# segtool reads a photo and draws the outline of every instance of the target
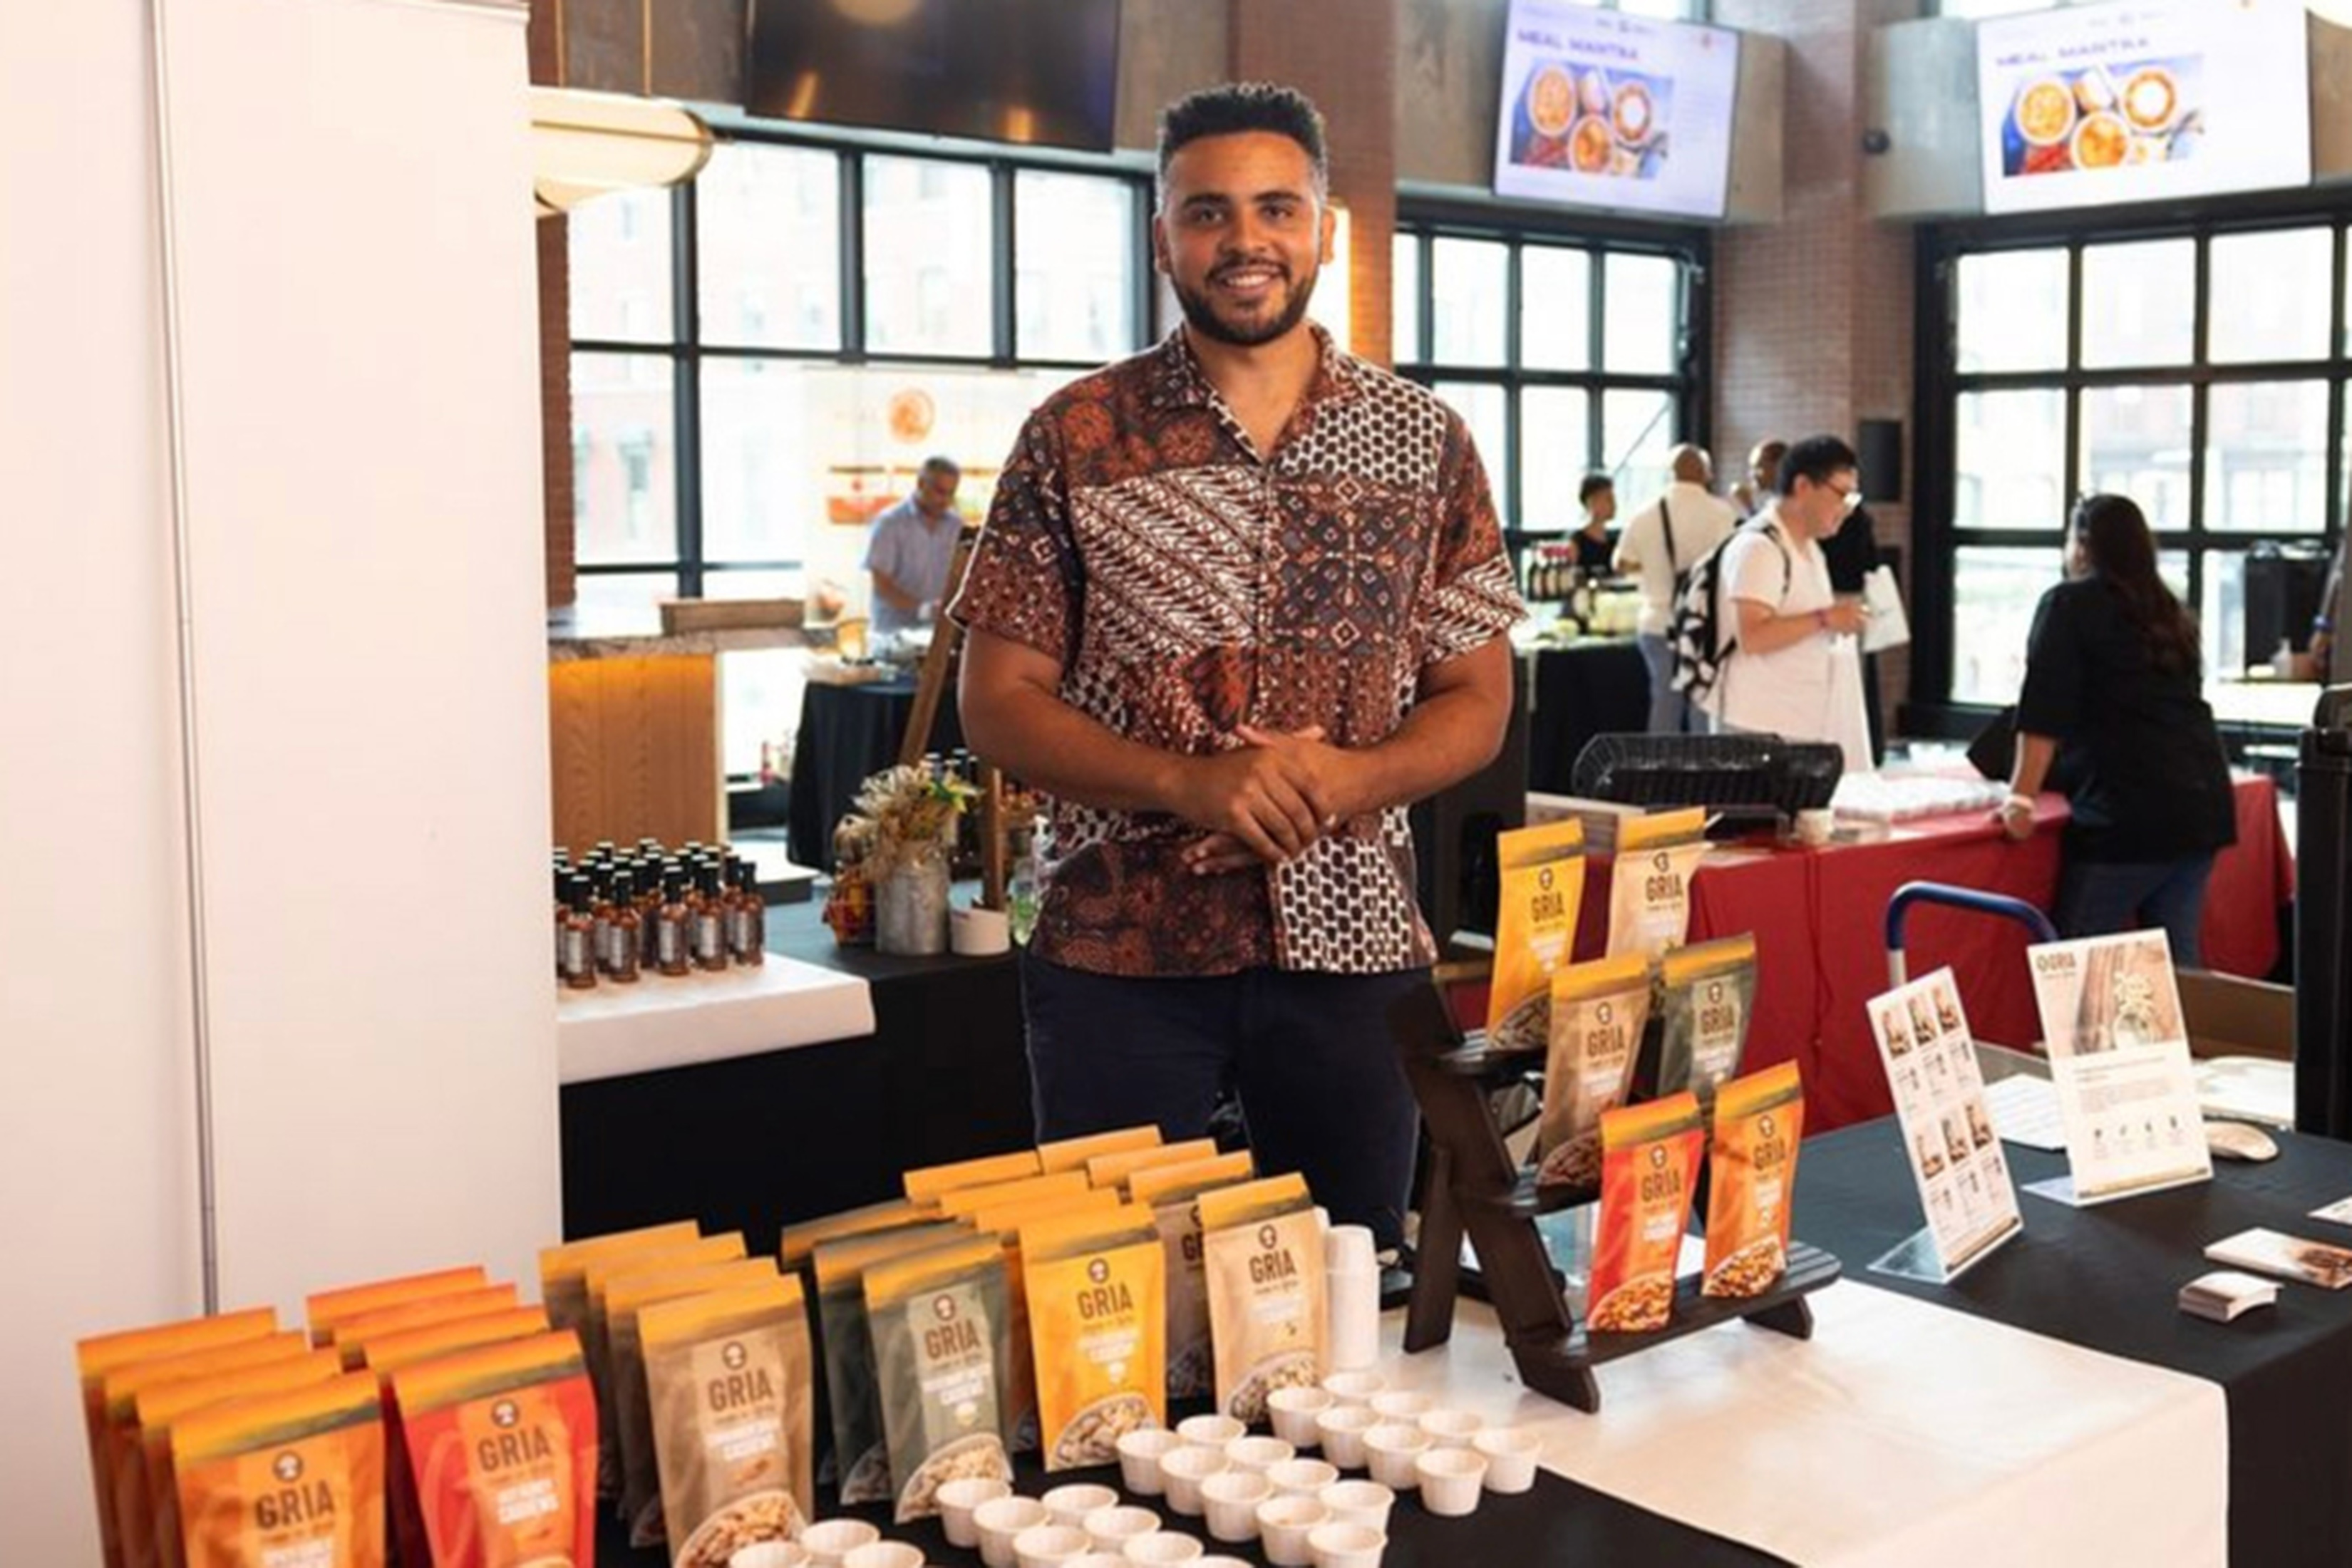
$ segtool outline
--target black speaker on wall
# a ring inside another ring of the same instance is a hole
[[[1901,421],[1867,419],[1859,422],[1857,449],[1860,461],[1859,481],[1864,495],[1873,501],[1899,502],[1904,499],[1903,428]]]

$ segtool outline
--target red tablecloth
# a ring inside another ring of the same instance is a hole
[[[1865,1022],[1864,1003],[1890,984],[1884,923],[1891,895],[1905,883],[1924,879],[2017,897],[2049,911],[2056,894],[2065,803],[2055,795],[2042,797],[2032,839],[2012,844],[1985,812],[1905,824],[1882,841],[1807,849],[1727,847],[1712,854],[1694,879],[1691,939],[1698,941],[1754,931],[1760,973],[1745,1066],[1752,1068],[1796,1059],[1806,1083],[1808,1131],[1823,1130],[1888,1114],[1893,1101]],[[2218,858],[2208,894],[2201,937],[2208,968],[2257,979],[2269,974],[2279,955],[2278,910],[2293,895],[2293,866],[2271,780],[2252,777],[2237,784],[2238,843]],[[2030,1047],[2041,1034],[2024,953],[2029,933],[2011,921],[1923,905],[1909,916],[1904,934],[1909,973],[1916,977],[1948,964],[1955,972],[1973,1031],[1980,1040]],[[1593,857],[1575,948],[1580,958],[1600,957],[1605,946],[1610,861]]]

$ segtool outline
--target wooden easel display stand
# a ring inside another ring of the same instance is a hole
[[[1804,1297],[1840,1278],[1839,1259],[1814,1247],[1792,1243],[1787,1270],[1777,1289],[1759,1297],[1732,1300],[1703,1297],[1697,1275],[1678,1279],[1670,1323],[1655,1332],[1591,1333],[1573,1318],[1536,1220],[1588,1198],[1539,1190],[1511,1157],[1492,1110],[1494,1094],[1527,1078],[1531,1065],[1525,1056],[1502,1055],[1464,1041],[1446,1005],[1444,986],[1475,977],[1481,966],[1442,965],[1433,984],[1401,1002],[1391,1020],[1429,1134],[1432,1150],[1402,1347],[1414,1353],[1447,1342],[1462,1285],[1461,1253],[1465,1232],[1475,1251],[1483,1284],[1521,1379],[1528,1387],[1590,1414],[1601,1406],[1595,1368],[1735,1319],[1803,1340],[1811,1337],[1813,1318]]]

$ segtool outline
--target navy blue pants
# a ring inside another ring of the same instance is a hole
[[[1153,1122],[1171,1142],[1205,1136],[1213,1110],[1227,1091],[1238,1096],[1261,1176],[1297,1172],[1336,1224],[1368,1225],[1383,1249],[1400,1245],[1416,1147],[1418,1110],[1387,1020],[1392,1003],[1431,982],[1423,970],[1373,975],[1294,973],[1265,969],[1206,978],[1128,978],[1076,971],[1023,955],[1022,979],[1037,1134],[1041,1142]]]
[[[2056,904],[2056,924],[2067,938],[2095,936],[2152,927],[2164,930],[2176,967],[2201,967],[2200,931],[2205,894],[2216,856],[2209,851],[2163,862],[2091,862],[2070,858],[2063,867]]]

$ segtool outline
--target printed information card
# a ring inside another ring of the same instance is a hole
[[[2210,1179],[2210,1158],[2204,1137],[2195,1072],[2168,948],[2161,931],[2139,931],[2031,947],[2028,955],[2072,1166],[2071,1193],[2052,1183],[2029,1188],[2062,1201],[2088,1205]]]
[[[1872,1000],[1866,1009],[1891,1087],[1906,1153],[1927,1221],[1927,1231],[1874,1265],[1884,1271],[1949,1281],[2022,1228],[2015,1190],[1990,1111],[1977,1051],[1951,971],[1946,968]]]

